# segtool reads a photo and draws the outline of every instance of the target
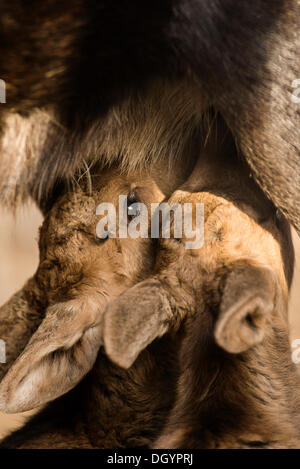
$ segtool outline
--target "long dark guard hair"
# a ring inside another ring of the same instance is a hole
[[[184,78],[192,89],[190,101],[199,94],[207,100],[208,105],[221,114],[233,135],[237,145],[264,191],[300,233],[300,184],[299,123],[300,105],[293,97],[295,81],[300,78],[300,6],[298,0],[163,0],[128,0],[57,0],[31,1],[13,0],[0,3],[0,77],[6,83],[6,104],[0,104],[2,138],[0,142],[0,197],[2,202],[13,208],[31,194],[43,205],[48,193],[63,179],[71,179],[80,167],[84,169],[94,162],[110,162],[115,158],[122,162],[122,147],[106,151],[103,142],[113,145],[116,128],[111,129],[112,115],[118,122],[130,107],[134,121],[135,106],[145,90],[157,80],[173,83]],[[138,153],[127,160],[128,164],[147,161],[146,151],[143,157]],[[178,134],[183,136],[189,124],[187,116],[178,128]]]

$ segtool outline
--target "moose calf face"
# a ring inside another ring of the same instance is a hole
[[[7,412],[15,412],[24,411],[38,406],[56,398],[74,387],[92,367],[96,359],[99,348],[103,344],[102,333],[103,312],[108,302],[148,275],[153,267],[154,251],[151,239],[146,238],[133,239],[129,237],[120,239],[117,232],[115,238],[107,236],[102,240],[96,233],[100,218],[97,214],[97,208],[102,203],[111,203],[119,217],[119,195],[126,199],[129,209],[126,224],[131,221],[130,208],[134,203],[143,202],[147,207],[153,202],[159,203],[165,196],[151,177],[146,174],[135,174],[129,177],[121,175],[113,170],[93,179],[93,193],[88,194],[80,190],[64,195],[52,208],[46,218],[40,231],[40,263],[36,274],[26,287],[31,289],[32,307],[39,307],[46,310],[45,317],[23,352],[10,369],[0,384],[0,409]]]

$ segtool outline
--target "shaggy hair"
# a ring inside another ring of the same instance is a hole
[[[85,161],[121,161],[123,166],[142,164],[164,152],[172,154],[177,142],[184,142],[192,127],[195,115],[203,110],[203,103],[208,103],[221,113],[264,191],[283,212],[300,233],[300,209],[299,108],[291,99],[293,80],[298,79],[300,38],[299,27],[299,2],[295,0],[272,1],[265,0],[245,1],[187,0],[148,1],[134,0],[125,3],[120,0],[79,0],[75,2],[52,0],[26,2],[14,0],[0,6],[1,77],[7,84],[7,103],[1,105],[2,127],[0,194],[2,201],[11,206],[31,194],[42,201],[59,179],[70,178]],[[161,90],[156,94],[155,79],[166,80],[172,84],[166,96],[156,109],[149,108],[147,98],[143,109],[148,121],[146,127],[138,110],[151,89],[153,94],[151,101],[160,100]],[[179,80],[194,82],[180,96],[181,102],[172,107],[174,83]],[[128,130],[115,137],[116,123],[123,125],[129,115]],[[127,135],[134,141],[134,154]],[[175,153],[180,156],[180,144]],[[103,138],[109,139],[103,147]]]

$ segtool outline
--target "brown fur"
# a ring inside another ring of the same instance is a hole
[[[148,240],[119,240],[123,252],[118,257],[117,240],[110,240],[99,246],[95,237],[95,204],[102,200],[108,201],[108,193],[115,201],[119,192],[130,191],[133,183],[138,185],[141,201],[163,200],[163,193],[159,188],[163,173],[128,177],[109,172],[94,179],[93,187],[99,189],[90,197],[81,193],[63,197],[50,211],[41,233],[41,263],[34,280],[33,297],[36,305],[50,306],[40,327],[0,385],[2,408],[20,410],[19,405],[35,406],[52,399],[73,387],[91,367],[91,372],[74,390],[52,403],[24,428],[4,441],[2,447],[108,447],[149,446],[159,436],[171,410],[171,417],[161,441],[163,445],[205,447],[217,446],[236,447],[250,446],[254,439],[262,446],[298,445],[297,432],[292,440],[286,440],[275,420],[282,422],[289,438],[298,428],[292,417],[298,413],[298,400],[280,378],[283,364],[287,363],[283,373],[288,382],[298,386],[298,378],[290,359],[286,311],[288,288],[291,281],[293,260],[289,231],[285,220],[276,219],[276,210],[249,177],[249,171],[236,157],[231,141],[223,135],[222,152],[226,150],[228,158],[223,160],[218,147],[208,138],[206,150],[188,181],[171,197],[170,202],[204,202],[206,214],[205,245],[197,251],[186,251],[183,240],[161,240],[154,275],[129,289],[151,270],[152,265],[140,266],[152,252]],[[104,309],[108,303],[104,318],[104,340],[106,351],[112,359],[123,366],[129,366],[142,351],[133,366],[127,371],[111,364],[101,350],[93,367],[93,358],[73,381],[68,382],[71,367],[89,356],[89,344],[85,343],[84,334],[90,329],[96,329],[96,350],[102,343],[102,324]],[[40,365],[40,350],[54,342],[58,351],[48,355],[42,365],[46,370],[37,386],[34,381],[28,401],[24,391],[24,378],[33,371],[29,367]],[[216,382],[217,371],[224,365],[225,372],[220,375],[225,395],[219,395],[217,386],[213,401],[208,401],[206,414],[202,414],[202,403],[206,404],[206,395],[202,390]],[[276,390],[276,401],[261,402],[269,388],[249,397],[250,387],[260,383],[260,379]],[[198,429],[202,420],[213,427],[203,444]],[[246,308],[254,327],[241,328],[240,311],[245,318]],[[72,337],[77,326],[85,330],[77,344]],[[185,337],[178,367],[176,352],[184,332]],[[76,303],[77,307],[71,311],[60,307],[62,301]],[[192,408],[186,407],[185,394],[193,393]],[[234,408],[235,394],[231,386],[236,384],[240,405]],[[174,392],[178,374],[181,374],[176,405]],[[264,427],[251,415],[256,413],[267,422]],[[165,338],[152,342],[157,337],[169,331]],[[105,295],[104,300],[96,300],[99,292]],[[214,425],[214,417],[220,411],[220,418]],[[182,327],[186,319],[191,322],[190,326]],[[270,363],[270,357],[276,357],[276,364]],[[213,161],[211,153],[221,157]],[[239,310],[241,300],[247,305]],[[93,313],[93,302],[99,306]],[[249,422],[249,433],[243,433]],[[103,256],[98,264],[98,251]],[[191,364],[186,368],[187,355]],[[74,405],[80,406],[74,415]]]
[[[0,335],[7,341],[8,358],[14,358],[24,347],[28,339],[27,324],[32,314],[36,316],[35,327],[36,331],[22,353],[1,382],[0,405],[6,411],[15,412],[38,406],[66,392],[77,384],[93,366],[98,351],[103,342],[101,331],[103,314],[106,304],[129,287],[147,276],[153,268],[154,245],[151,239],[116,239],[100,240],[96,235],[96,206],[101,202],[111,202],[117,204],[119,194],[129,194],[134,190],[137,198],[148,205],[152,202],[159,202],[174,190],[174,185],[183,181],[193,163],[193,158],[181,172],[164,167],[149,174],[145,172],[137,172],[129,177],[120,175],[119,171],[113,170],[93,176],[93,192],[89,193],[89,185],[82,183],[87,192],[78,187],[76,191],[65,195],[55,204],[46,217],[40,232],[40,264],[36,274],[24,287],[22,294],[25,298],[28,315],[24,315],[24,338],[16,344],[11,336],[15,329],[8,333],[8,319]],[[176,344],[179,339],[175,337],[155,345],[146,352],[139,363],[127,372],[112,364],[101,351],[92,372],[76,389],[76,399],[83,393],[93,394],[93,400],[83,399],[77,411],[84,416],[84,420],[75,424],[63,413],[70,407],[63,405],[64,411],[54,411],[55,416],[59,412],[61,431],[57,428],[51,440],[42,433],[40,437],[30,437],[32,429],[44,427],[37,416],[37,428],[33,419],[25,439],[30,440],[21,447],[73,447],[101,447],[148,446],[162,426],[172,402],[175,375],[171,365],[176,359]],[[18,294],[4,307],[4,314],[10,306],[10,322],[14,324],[15,304],[24,309]],[[167,360],[164,366],[159,366],[159,358],[162,353]],[[93,405],[101,410],[101,426],[98,425],[98,412]],[[2,374],[11,365],[11,361],[1,368]],[[156,393],[152,390],[153,379],[157,380]],[[48,432],[52,425],[46,416]],[[55,408],[62,405],[57,401],[52,404]],[[72,392],[68,395],[67,402],[72,398]],[[76,435],[71,436],[69,426]],[[88,336],[90,330],[96,336]],[[161,397],[167,388],[168,394]]]
[[[130,289],[110,304],[105,316],[104,339],[107,353],[117,363],[125,367],[130,366],[143,348],[169,330],[177,330],[185,322],[185,336],[180,353],[180,377],[177,389],[176,403],[160,437],[154,444],[154,448],[249,448],[254,447],[275,448],[300,447],[300,380],[295,366],[291,360],[287,313],[288,292],[292,275],[293,253],[288,225],[284,219],[276,217],[274,209],[249,180],[247,169],[241,166],[235,173],[229,163],[212,162],[209,155],[203,155],[189,180],[171,197],[170,203],[203,202],[205,207],[205,245],[199,250],[187,251],[181,239],[161,239],[155,270],[151,277]]]
[[[44,317],[45,308],[67,298],[71,298],[84,280],[84,275],[89,275],[93,282],[104,282],[101,288],[111,287],[109,276],[117,274],[116,279],[121,289],[126,288],[120,285],[127,279],[128,284],[135,283],[143,270],[148,271],[152,264],[152,256],[145,255],[153,250],[152,244],[146,240],[122,240],[121,244],[127,249],[125,259],[119,240],[111,240],[105,245],[96,236],[95,226],[99,218],[94,210],[101,201],[117,203],[120,191],[125,194],[140,182],[142,196],[149,201],[160,201],[185,180],[194,165],[194,149],[192,148],[185,153],[185,167],[169,165],[167,158],[164,164],[157,165],[152,171],[138,170],[129,177],[121,174],[119,170],[113,169],[93,173],[92,180],[88,170],[85,177],[81,176],[73,187],[73,191],[64,195],[47,214],[40,233],[40,265],[34,278],[28,281],[22,290],[14,295],[0,310],[0,337],[7,343],[7,364],[0,364],[0,376],[1,378],[25,346],[33,333]],[[114,250],[118,253],[115,259],[116,263],[112,263]],[[137,244],[141,247],[140,258],[138,258]],[[103,271],[98,280],[96,275]],[[107,260],[105,265],[102,255]],[[87,226],[87,216],[90,222]],[[98,268],[95,264],[98,259]]]

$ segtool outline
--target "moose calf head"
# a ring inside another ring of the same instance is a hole
[[[89,194],[79,189],[75,192],[64,195],[52,208],[46,217],[40,232],[40,262],[36,275],[25,285],[26,294],[19,295],[23,299],[19,306],[24,310],[24,296],[28,313],[36,309],[45,311],[44,318],[22,353],[9,370],[0,385],[0,409],[6,412],[21,412],[41,405],[65,393],[75,386],[92,367],[96,359],[100,347],[103,343],[102,334],[103,313],[108,302],[148,275],[153,267],[154,251],[151,238],[129,238],[109,237],[107,233],[104,237],[96,233],[100,219],[96,211],[100,203],[110,203],[115,209],[118,218],[119,195],[127,196],[128,216],[126,223],[131,220],[130,207],[133,203],[143,202],[147,207],[153,202],[159,203],[165,196],[148,174],[137,173],[131,176],[122,176],[117,171],[111,170],[93,179],[93,192]],[[15,296],[11,301],[11,305],[16,309]]]
[[[184,239],[161,239],[159,252],[154,272],[149,278],[134,286],[108,305],[104,322],[104,340],[106,352],[113,361],[123,367],[130,367],[142,349],[163,334],[177,330],[185,319],[195,315],[203,317],[203,323],[210,322],[215,343],[228,353],[239,354],[260,343],[270,334],[271,324],[287,329],[286,313],[287,307],[288,288],[291,278],[291,268],[293,260],[289,229],[284,219],[277,219],[274,210],[270,210],[266,218],[262,219],[259,210],[255,211],[251,205],[238,200],[232,201],[219,191],[192,192],[188,190],[175,192],[170,203],[203,203],[205,208],[204,245],[199,249],[190,251],[185,248]]]

